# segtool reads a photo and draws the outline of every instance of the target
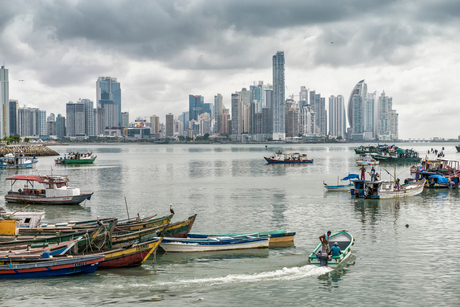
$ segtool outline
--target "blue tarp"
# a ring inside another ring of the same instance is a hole
[[[449,180],[446,178],[440,175],[432,175],[428,178],[437,178],[438,183],[449,183]]]
[[[343,180],[358,179],[359,179],[359,175],[357,174],[349,174],[349,175],[342,179]]]

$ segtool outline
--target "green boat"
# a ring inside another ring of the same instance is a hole
[[[329,244],[331,248],[336,241],[342,253],[338,256],[329,256],[328,267],[336,268],[348,258],[350,257],[351,253],[351,247],[354,243],[355,239],[351,234],[344,230],[337,233],[333,234],[329,236]],[[320,265],[320,261],[317,256],[318,251],[320,251],[322,244],[320,243],[309,256],[308,260],[311,265]]]
[[[415,162],[419,163],[421,160],[419,156],[418,152],[415,151],[411,149],[404,149],[399,148],[387,152],[383,152],[379,154],[375,155],[373,155],[374,159],[378,160],[381,162]]]
[[[67,153],[64,157],[60,157],[54,160],[56,164],[61,164],[65,165],[70,164],[92,164],[98,156],[92,154],[92,152],[78,152],[75,151]]]

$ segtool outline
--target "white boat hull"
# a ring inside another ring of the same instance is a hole
[[[344,191],[348,191],[353,188],[354,185],[353,184],[345,185],[335,185],[333,186],[325,184],[324,186],[328,192],[332,192],[336,191],[339,192]]]
[[[203,252],[216,251],[231,250],[244,249],[265,248],[269,248],[269,239],[255,241],[244,243],[234,243],[226,244],[206,245],[198,243],[178,242],[163,242],[159,245],[167,252]]]

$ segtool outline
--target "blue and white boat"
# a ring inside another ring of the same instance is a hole
[[[265,248],[269,248],[269,240],[270,236],[260,236],[256,234],[251,235],[231,236],[200,238],[184,238],[164,237],[160,245],[166,252],[203,252],[214,251],[233,250],[242,249]]]
[[[19,153],[11,154],[7,154],[2,158],[0,158],[0,169],[23,169],[32,168],[33,166],[37,161],[37,159],[33,158],[27,157],[21,152]]]
[[[349,180],[355,179],[359,179],[359,175],[357,174],[349,174],[349,175],[341,179],[341,181],[345,181],[347,180],[350,182],[347,184],[343,184],[339,185],[339,179],[337,179],[337,185],[329,185],[324,182],[323,183],[323,184],[327,191],[350,191],[350,189],[354,187],[354,184]]]

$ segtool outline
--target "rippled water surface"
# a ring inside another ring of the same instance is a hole
[[[460,253],[458,239],[460,215],[458,190],[428,190],[418,196],[396,200],[355,200],[346,192],[325,193],[322,181],[332,184],[349,173],[356,173],[354,145],[274,145],[254,145],[119,145],[61,146],[52,148],[61,153],[71,150],[90,150],[98,155],[96,164],[88,166],[54,166],[52,157],[41,157],[36,170],[3,170],[0,174],[0,193],[5,194],[10,187],[4,178],[17,174],[49,173],[70,175],[71,186],[95,192],[91,200],[80,206],[35,206],[31,210],[46,210],[46,221],[82,220],[108,216],[126,217],[125,196],[130,215],[167,215],[171,203],[176,213],[174,220],[178,221],[198,213],[193,232],[234,232],[283,229],[297,232],[294,247],[258,250],[188,254],[157,254],[155,265],[152,257],[140,268],[106,270],[87,275],[40,279],[0,281],[0,304],[12,306],[25,305],[77,306],[110,304],[176,306],[187,304],[209,306],[352,305],[457,305],[460,298],[460,270],[457,264]],[[333,232],[346,229],[357,238],[349,264],[333,271],[307,265],[306,257],[319,243],[318,237],[330,228]],[[262,159],[280,148],[284,151],[306,153],[315,163],[307,165],[268,165]],[[460,160],[452,143],[424,144],[399,144],[424,154],[435,144],[438,150],[445,146],[446,158]],[[409,176],[409,165],[382,165],[376,168],[386,180],[394,172],[402,179]],[[5,205],[6,209],[12,211],[22,206]]]

